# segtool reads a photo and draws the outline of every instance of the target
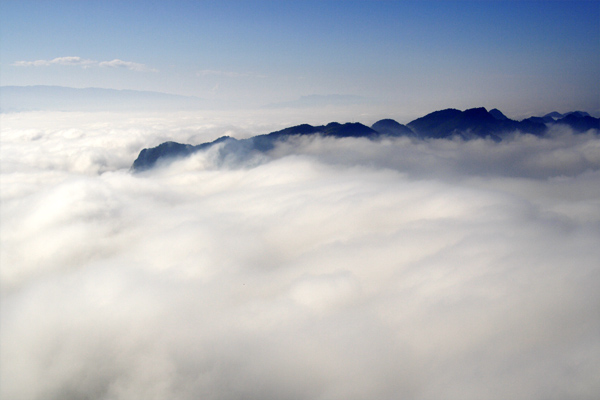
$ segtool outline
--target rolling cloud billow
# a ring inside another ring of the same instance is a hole
[[[286,121],[273,121],[269,130],[256,123],[257,115],[227,120],[188,113],[142,115],[35,112],[3,114],[1,157],[1,307],[0,397],[8,399],[366,399],[495,399],[518,398],[541,399],[596,398],[600,393],[600,317],[600,203],[600,142],[598,128],[584,129],[585,114],[536,117],[541,120],[515,121],[483,110],[449,111],[403,125],[389,119],[369,126],[360,124],[286,125]],[[135,173],[129,170],[143,149],[158,149],[164,142],[181,151],[163,159],[162,153]]]

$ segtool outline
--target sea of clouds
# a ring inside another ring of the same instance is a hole
[[[600,139],[597,132],[578,134],[554,127],[546,138],[517,134],[503,142],[446,140],[295,138],[279,146],[269,154],[221,156],[218,147],[137,175],[128,170],[141,149],[169,140],[197,145],[224,135],[247,137],[302,122],[323,124],[330,121],[294,121],[269,115],[69,113],[30,112],[1,115],[0,392],[1,399],[190,399],[591,399],[600,397]]]

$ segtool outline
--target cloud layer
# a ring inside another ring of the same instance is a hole
[[[238,128],[224,126],[223,121],[164,116],[29,113],[3,116],[1,238],[2,319],[0,373],[1,398],[186,399],[317,399],[410,398],[414,399],[595,398],[600,392],[599,292],[600,282],[600,142],[597,135],[555,130],[548,139],[519,135],[504,143],[443,141],[302,140],[284,145],[267,155],[219,158],[218,148],[136,176],[127,170],[139,150],[168,139],[197,144],[225,134],[254,135],[257,127],[248,121],[233,121]]]
[[[123,68],[134,71],[147,72],[156,72],[158,71],[143,64],[116,59],[109,61],[97,61],[89,59],[85,59],[75,56],[69,56],[67,57],[60,57],[49,60],[21,61],[17,61],[11,65],[21,67],[43,67],[55,65],[68,66],[79,66],[85,68],[95,67],[95,66],[107,68]]]

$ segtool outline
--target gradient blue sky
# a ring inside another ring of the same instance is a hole
[[[444,107],[464,108],[478,106],[497,107],[512,115],[581,109],[596,114],[600,112],[600,1],[476,1],[416,1],[412,2],[364,1],[51,1],[2,0],[1,5],[1,85],[53,85],[148,90],[225,100],[250,106],[293,100],[301,96],[337,94],[359,95],[386,107],[409,107],[427,112]],[[80,57],[69,62],[62,57]]]

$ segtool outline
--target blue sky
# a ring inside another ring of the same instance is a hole
[[[148,90],[218,99],[251,106],[294,100],[301,96],[339,94],[364,96],[370,101],[390,107],[411,107],[426,111],[446,107],[464,108],[478,106],[497,107],[508,113],[534,113],[582,109],[597,114],[600,110],[600,2],[554,1],[480,1],[474,2],[432,1],[397,2],[385,1],[20,1],[2,0],[1,5],[1,85],[53,85]]]

